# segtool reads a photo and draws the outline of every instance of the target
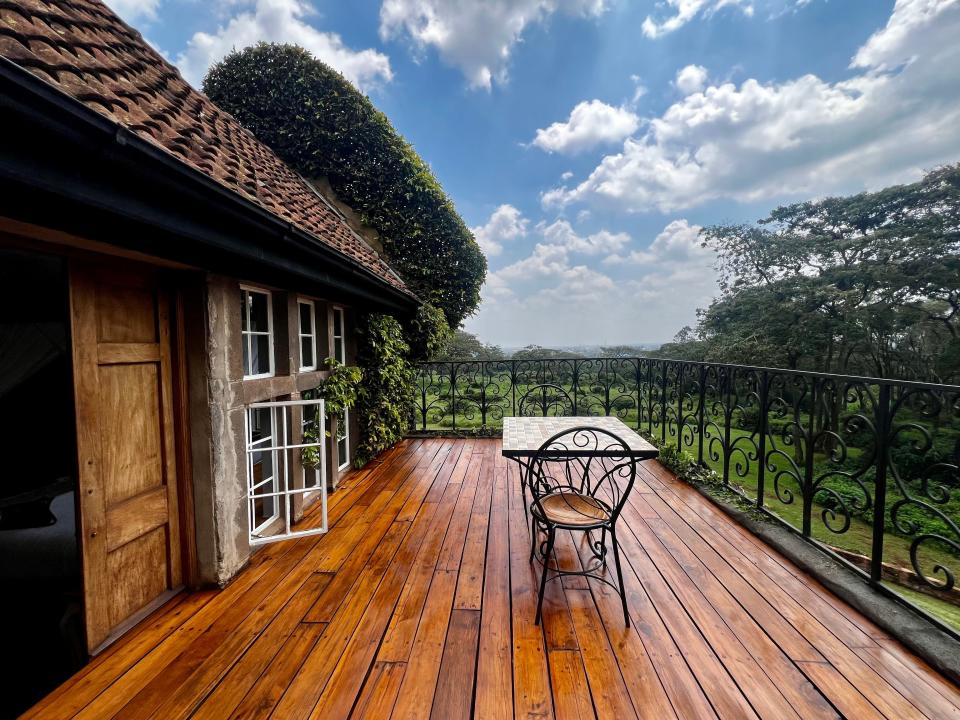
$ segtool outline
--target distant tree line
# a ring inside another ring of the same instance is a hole
[[[462,330],[458,330],[450,334],[444,349],[432,355],[433,360],[499,360],[511,358],[518,360],[543,359],[566,359],[587,357],[581,353],[567,350],[560,350],[532,344],[512,353],[505,352],[501,346],[484,343],[474,334]],[[640,347],[627,345],[601,346],[599,356],[613,358],[636,357],[650,353]]]

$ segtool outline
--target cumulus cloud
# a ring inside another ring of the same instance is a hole
[[[619,143],[639,129],[640,118],[628,108],[611,106],[599,100],[583,101],[576,105],[565,122],[555,122],[548,127],[537,130],[532,144],[546,151],[564,154],[573,154],[595,148],[600,145]]]
[[[108,0],[107,5],[119,16],[127,23],[133,25],[138,21],[151,20],[156,19],[158,10],[161,0]]]
[[[568,252],[589,255],[597,255],[617,252],[630,242],[630,237],[626,232],[614,233],[604,229],[589,235],[579,235],[568,221],[563,219],[559,219],[550,224],[539,223],[537,228],[548,245],[562,248]]]
[[[701,247],[698,238],[700,227],[680,218],[668,224],[647,247],[617,255],[617,250],[626,250],[631,240],[626,234],[603,231],[595,235],[622,236],[607,247],[616,249],[602,263],[613,271],[620,266],[629,266],[629,280],[618,280],[594,265],[597,246],[585,251],[562,220],[538,224],[534,230],[543,237],[528,256],[488,274],[481,312],[467,323],[468,330],[515,347],[533,343],[548,345],[569,345],[603,343],[661,342],[670,339],[679,327],[694,322],[696,308],[706,306],[717,290],[714,252]]]
[[[708,77],[708,73],[705,67],[698,65],[692,64],[686,66],[677,72],[675,82],[675,86],[685,95],[700,92],[705,87]]]
[[[693,265],[699,267],[713,264],[716,253],[702,246],[699,237],[702,226],[692,225],[685,219],[679,219],[671,222],[658,234],[648,248],[633,251],[625,256],[613,254],[604,259],[604,263],[610,265],[626,262],[637,265],[663,266],[665,264]]]
[[[298,44],[312,52],[316,57],[342,73],[349,80],[364,90],[393,78],[389,57],[374,49],[354,50],[346,46],[338,34],[319,31],[306,21],[314,12],[311,5],[304,0],[256,0],[255,4],[242,3],[247,9],[233,16],[214,33],[196,32],[188,42],[186,48],[175,61],[187,81],[198,87],[208,67],[235,49],[241,49],[260,41]]]
[[[529,25],[542,22],[556,12],[583,17],[596,17],[604,11],[607,0],[383,0],[380,12],[380,35],[384,39],[407,37],[420,52],[433,47],[444,62],[459,69],[463,73],[471,87],[490,89],[494,81],[501,83],[506,80],[509,59],[513,48]]]
[[[503,204],[496,209],[485,224],[471,228],[472,233],[483,251],[488,257],[499,255],[502,251],[504,244],[527,235],[528,220],[522,217],[521,212],[516,208],[508,204]]]
[[[711,85],[676,102],[659,117],[649,120],[642,135],[627,138],[619,152],[606,156],[580,185],[555,187],[540,195],[545,208],[585,201],[629,212],[671,211],[718,199],[745,201],[800,195],[852,191],[916,179],[923,169],[960,158],[960,42],[960,0],[898,0],[888,23],[865,43],[852,59],[853,76],[831,83],[811,74],[779,83],[763,83],[751,78],[740,84]]]
[[[755,8],[750,0],[665,0],[665,4],[671,14],[663,19],[658,19],[651,15],[646,17],[642,24],[642,30],[645,36],[653,39],[675,31],[699,16],[712,14],[725,7],[735,7],[740,9],[745,15],[752,16]]]

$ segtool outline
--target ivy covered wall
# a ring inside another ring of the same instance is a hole
[[[375,106],[340,74],[297,46],[261,43],[231,54],[211,68],[203,83],[203,91],[218,105],[226,110],[308,179],[326,177],[338,198],[356,211],[363,222],[378,232],[388,260],[414,292],[443,311],[449,327],[457,327],[477,307],[486,270],[486,258],[429,167]]]
[[[361,465],[404,435],[411,409],[414,377],[413,361],[433,355],[442,347],[450,331],[477,309],[487,261],[472,235],[426,163],[374,105],[347,80],[301,47],[263,43],[232,53],[211,68],[203,83],[203,91],[218,105],[229,112],[306,178],[325,179],[335,194],[378,234],[386,259],[424,303],[413,317],[399,319],[376,313],[358,315],[358,364],[363,372],[355,403],[360,435],[354,464]]]

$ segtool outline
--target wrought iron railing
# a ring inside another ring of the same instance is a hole
[[[956,573],[960,558],[960,387],[764,368],[631,357],[623,358],[450,361],[421,364],[412,430],[443,431],[498,430],[505,415],[530,414],[593,416],[614,415],[660,442],[674,444],[717,472],[723,483],[798,532],[838,556],[878,585],[887,578],[909,576],[907,586],[928,593],[924,604],[941,602],[960,605]]]

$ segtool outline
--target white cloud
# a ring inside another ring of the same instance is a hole
[[[510,54],[528,26],[541,22],[557,11],[573,16],[596,17],[605,10],[606,0],[383,0],[380,12],[380,34],[384,40],[407,36],[419,51],[434,47],[444,62],[461,70],[471,87],[490,89],[493,82],[505,83]]]
[[[334,33],[320,31],[305,21],[314,11],[305,0],[257,0],[252,7],[244,3],[249,8],[232,17],[214,33],[196,32],[188,42],[186,49],[178,57],[176,62],[187,81],[198,87],[208,67],[235,49],[241,49],[260,41],[298,44],[307,49],[318,58],[340,72],[351,82],[364,89],[393,78],[389,58],[378,50],[366,49],[357,51],[345,46],[340,36]]]
[[[872,35],[864,46],[859,49],[851,64],[852,67],[885,70],[911,60],[930,49],[925,39],[928,32],[951,38],[955,44],[957,39],[956,12],[960,0],[898,0],[886,26]],[[937,25],[943,19],[950,25],[944,34],[942,26],[938,34]],[[952,16],[942,17],[952,11]]]
[[[488,275],[480,312],[466,323],[469,331],[512,347],[535,343],[549,346],[606,343],[660,342],[668,340],[681,326],[694,323],[696,308],[706,306],[717,290],[714,252],[700,246],[698,235],[700,228],[681,218],[668,224],[646,249],[610,255],[603,263],[615,271],[619,265],[629,265],[629,280],[619,280],[578,258],[562,220],[550,224],[538,223],[536,230],[543,235],[543,241],[536,244],[530,255]],[[617,249],[624,249],[624,244],[616,243]]]
[[[673,14],[662,20],[658,20],[651,16],[647,16],[642,24],[642,30],[645,36],[653,39],[675,31],[700,15],[710,15],[726,7],[738,7],[745,15],[752,16],[754,9],[751,0],[665,0],[665,4]]]
[[[569,252],[587,255],[597,255],[617,252],[630,242],[630,236],[625,233],[613,233],[604,229],[586,236],[579,235],[567,220],[559,219],[548,225],[542,222],[538,224],[537,229],[549,245],[560,247]]]
[[[702,246],[699,237],[702,227],[698,225],[690,225],[686,219],[679,219],[671,222],[659,233],[649,247],[643,250],[635,250],[624,256],[613,254],[604,259],[604,263],[610,265],[626,262],[637,265],[651,265],[662,266],[666,263],[699,266],[711,265],[715,259],[714,252]]]
[[[594,148],[600,145],[618,143],[635,132],[639,126],[640,120],[638,116],[627,108],[611,106],[599,100],[592,100],[579,103],[573,108],[567,121],[554,123],[546,128],[538,129],[532,144],[548,152],[555,152],[565,154],[573,154]]]
[[[923,169],[960,158],[960,42],[960,0],[898,0],[887,26],[872,36],[852,60],[857,71],[848,79],[830,83],[810,74],[780,83],[762,83],[754,79],[706,87],[702,92],[688,95],[649,122],[643,136],[627,138],[619,152],[605,156],[585,181],[573,187],[559,186],[541,194],[545,208],[584,201],[629,212],[670,211],[718,199],[742,201],[853,191],[916,179]]]
[[[528,220],[523,217],[518,209],[508,204],[502,204],[491,215],[486,224],[470,228],[481,248],[488,257],[499,255],[502,251],[504,244],[522,237],[526,235],[527,231]]]
[[[708,73],[706,68],[699,65],[692,64],[686,66],[677,72],[675,83],[676,87],[685,95],[689,95],[703,90],[706,84],[708,77]]]
[[[162,0],[108,0],[107,5],[128,24],[134,25],[136,21],[153,20],[157,18],[157,10]]]

